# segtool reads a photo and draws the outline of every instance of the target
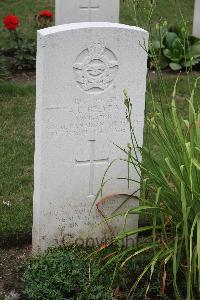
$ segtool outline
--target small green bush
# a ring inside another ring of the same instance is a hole
[[[25,290],[26,295],[31,299],[54,300],[69,299],[86,299],[90,300],[94,299],[109,300],[113,299],[111,287],[110,289],[111,280],[107,271],[97,277],[97,273],[101,267],[99,263],[91,261],[88,257],[87,252],[82,250],[73,248],[74,249],[52,249],[40,257],[38,257],[30,261],[24,274]]]

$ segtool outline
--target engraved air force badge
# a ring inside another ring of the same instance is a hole
[[[113,82],[118,70],[119,66],[117,59],[114,53],[110,49],[106,48],[104,42],[98,42],[93,43],[86,49],[81,52],[78,56],[73,66],[74,71],[77,84],[78,84],[81,89],[88,92],[95,93],[101,92],[108,88]]]

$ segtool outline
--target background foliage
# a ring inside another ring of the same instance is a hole
[[[156,32],[150,37],[149,54],[150,59],[153,67],[156,68],[156,62],[158,63],[160,68],[163,69],[169,67],[174,71],[178,71],[184,68],[186,70],[192,70],[193,66],[197,65],[200,61],[200,40],[196,38],[189,35],[188,29],[185,23],[178,25],[180,26],[169,27],[165,21],[163,25],[157,24],[156,28]]]

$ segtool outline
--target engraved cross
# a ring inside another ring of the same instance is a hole
[[[95,164],[104,164],[109,162],[109,158],[108,157],[100,159],[95,159],[95,144],[96,140],[89,140],[90,144],[90,159],[88,160],[83,161],[79,160],[76,159],[75,161],[76,165],[89,165],[90,167],[89,187],[89,195],[87,196],[94,196],[94,178]]]
[[[89,21],[91,21],[91,17],[92,11],[97,10],[101,9],[100,8],[100,7],[97,3],[96,5],[92,3],[94,1],[92,0],[87,0],[87,3],[79,6],[80,10],[83,10],[87,12],[88,13],[88,17]]]

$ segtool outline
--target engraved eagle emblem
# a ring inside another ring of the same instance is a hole
[[[81,52],[73,66],[73,67],[78,85],[85,91],[95,92],[99,92],[104,90],[110,86],[114,79],[118,70],[119,66],[117,59],[113,52],[107,48],[103,42],[95,42],[86,49]]]

